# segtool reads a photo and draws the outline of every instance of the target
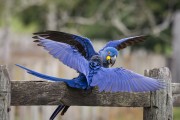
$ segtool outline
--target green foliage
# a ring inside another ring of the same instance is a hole
[[[112,40],[114,36],[112,35],[114,35],[116,31],[114,30],[112,26],[104,26],[99,24],[95,24],[90,26],[84,26],[86,25],[78,27],[79,32],[87,37],[92,38],[101,39],[108,40]]]
[[[98,8],[102,1],[100,0],[94,0],[96,1],[89,0],[83,1],[85,0],[81,0],[77,5],[77,9],[76,7],[73,11],[73,14],[71,14],[75,16],[78,15],[86,17],[90,17],[94,15],[94,13],[95,15]]]
[[[52,1],[46,0],[45,4],[46,6],[46,7],[50,4],[54,4],[62,11],[70,11],[74,9],[77,9],[78,7],[78,3],[82,0],[50,0]]]
[[[166,33],[162,33],[162,35],[159,35],[162,37],[157,37],[150,35],[148,36],[146,41],[142,43],[132,47],[133,49],[142,48],[147,50],[148,51],[153,51],[157,53],[161,53],[161,54],[163,53],[167,55],[170,55],[171,53],[171,48],[172,50],[171,45],[171,40],[170,36],[165,34]]]
[[[171,9],[173,2],[172,0],[172,4],[170,1],[158,0],[159,1],[151,0],[147,0],[146,3],[149,8],[155,16],[156,17],[156,21],[157,23],[161,23],[163,20],[167,15],[169,11],[167,10],[170,9]]]
[[[25,33],[33,33],[34,31],[38,31],[39,29],[37,25],[38,24],[36,24],[33,22],[28,24],[24,24],[18,17],[13,18],[13,21],[11,23],[11,29],[16,32]]]
[[[22,30],[24,25],[25,30],[27,26],[29,28],[31,28],[29,29],[36,28],[39,30],[41,30],[45,29],[46,21],[45,17],[46,13],[47,12],[45,7],[44,6],[40,6],[34,5],[35,6],[30,6],[19,12],[18,12],[16,16],[18,19],[22,24],[21,25]],[[18,24],[18,20],[16,23]]]
[[[179,1],[149,0],[131,1],[133,0],[110,0],[112,1],[106,0],[103,1],[99,0],[94,1],[90,0],[83,1],[85,0],[42,0],[39,5],[37,3],[24,6],[24,4],[19,0],[14,0],[11,8],[12,14],[11,12],[12,17],[11,26],[15,31],[26,32],[31,32],[45,30],[47,25],[47,17],[46,17],[49,13],[49,9],[50,5],[55,6],[55,14],[57,25],[56,29],[60,30],[65,28],[66,32],[72,29],[77,31],[83,35],[92,38],[98,38],[104,40],[108,40],[119,39],[124,36],[123,31],[118,28],[117,25],[113,25],[112,21],[116,18],[120,20],[129,32],[127,36],[145,34],[149,34],[151,35],[148,39],[143,45],[139,46],[134,46],[133,49],[137,49],[142,47],[149,51],[167,54],[167,55],[171,54],[171,27],[169,27],[159,33],[155,36],[153,32],[153,28],[163,23],[169,13],[174,11],[179,8],[180,4]],[[2,19],[3,17],[3,13],[6,7],[6,3],[1,1],[0,8],[0,27],[3,23]],[[73,20],[78,17],[82,18],[86,20],[93,20],[95,21],[89,24]]]
[[[179,120],[180,118],[180,108],[176,107],[174,107],[173,112],[174,113],[173,118],[174,116],[173,120]]]

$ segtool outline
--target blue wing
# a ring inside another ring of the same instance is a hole
[[[164,83],[162,81],[147,77],[144,76],[133,72],[129,70],[127,70],[123,68],[102,68],[97,72],[98,73],[93,76],[92,81],[90,84],[90,86],[97,86],[99,87],[99,91],[103,91],[118,92],[140,92],[155,91],[164,87]]]
[[[133,45],[140,42],[143,42],[147,36],[141,35],[142,36],[137,36],[125,38],[118,40],[111,41],[106,44],[105,47],[100,50],[101,52],[104,48],[109,47],[113,47],[117,49],[118,50],[125,48],[125,47]]]
[[[39,44],[43,46],[52,56],[60,60],[61,61],[66,65],[78,71],[79,72],[85,74],[83,75],[87,75],[89,70],[89,63],[76,49],[71,46],[67,44],[54,41],[40,37],[39,38],[39,42],[40,42]]]
[[[38,36],[48,39],[52,40],[53,41],[64,43],[68,44],[74,47],[88,60],[94,55],[97,54],[94,49],[90,40],[90,39],[80,36],[68,33],[55,31],[47,31],[43,32],[38,32],[33,34],[36,35],[32,38],[39,39]],[[39,40],[35,40],[35,42],[39,42]]]
[[[84,89],[88,88],[88,86],[86,78],[83,74],[80,74],[78,77],[74,78],[71,80],[59,78],[47,75],[31,70],[23,66],[17,64],[15,65],[27,71],[27,73],[28,73],[37,77],[48,80],[58,82],[64,82],[69,86],[73,88]]]

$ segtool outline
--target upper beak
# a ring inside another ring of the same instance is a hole
[[[112,57],[111,57],[110,61],[111,65],[111,67],[115,64],[116,58],[116,56]]]

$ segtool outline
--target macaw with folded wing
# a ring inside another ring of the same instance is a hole
[[[16,65],[24,69],[29,73],[38,77],[54,81],[61,81],[65,82],[69,86],[74,88],[85,89],[90,89],[94,87],[98,85],[99,91],[116,92],[139,92],[154,91],[160,89],[164,87],[164,83],[158,80],[144,76],[123,68],[122,67],[118,68],[109,68],[108,69],[109,65],[114,65],[119,50],[131,45],[144,41],[145,36],[138,36],[126,38],[119,40],[110,41],[97,53],[92,46],[91,41],[87,38],[76,35],[71,34],[62,32],[51,31],[42,32],[36,33],[34,37],[39,46],[43,46],[52,56],[58,59],[68,66],[76,70],[80,73],[78,77],[72,80],[68,80],[54,77],[45,75],[34,71],[19,65]],[[70,106],[64,105],[59,105],[53,114],[50,119],[53,120],[58,113],[63,110],[61,114],[65,113]]]

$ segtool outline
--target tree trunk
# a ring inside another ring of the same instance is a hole
[[[56,30],[57,28],[57,17],[56,19],[57,15],[56,17],[57,9],[55,3],[50,3],[48,6],[48,12],[46,20],[47,21],[46,25],[48,30]]]

